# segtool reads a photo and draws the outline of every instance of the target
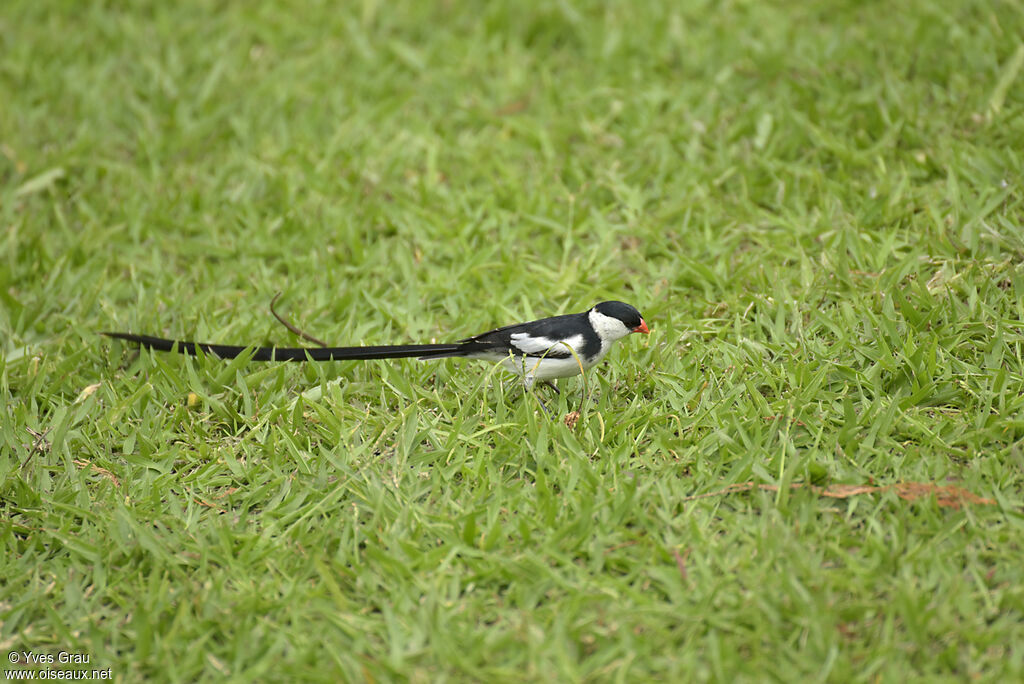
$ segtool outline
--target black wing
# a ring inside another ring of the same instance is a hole
[[[511,353],[518,356],[558,358],[568,358],[574,354],[564,345],[558,343],[562,340],[569,340],[577,336],[583,336],[582,354],[592,356],[600,346],[600,340],[589,324],[586,312],[556,316],[502,327],[459,341],[463,345],[475,344],[488,351],[494,351],[504,354]]]

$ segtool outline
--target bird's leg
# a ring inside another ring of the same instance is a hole
[[[591,399],[590,392],[585,392],[580,400],[579,408],[577,410],[578,413],[582,414],[583,410],[585,406]]]
[[[577,411],[578,414],[582,415],[585,405],[592,399],[590,386],[586,374],[581,374],[581,377],[584,387],[583,395],[580,399],[579,407]]]
[[[535,390],[537,382],[534,376],[530,374],[525,374],[523,380],[524,390],[535,398],[542,409],[549,417],[554,414],[551,413]],[[542,384],[551,385],[550,381],[541,381]]]
[[[560,394],[560,391],[557,386],[554,382],[549,380],[546,380],[541,383],[551,388],[556,394]]]

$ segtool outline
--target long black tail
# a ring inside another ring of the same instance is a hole
[[[363,360],[415,357],[426,359],[464,355],[473,351],[474,343],[470,342],[443,344],[428,344],[384,346],[304,348],[236,346],[173,340],[153,336],[114,332],[102,332],[105,336],[137,343],[144,347],[159,351],[173,351],[194,356],[198,350],[222,358],[234,358],[248,351],[252,352],[251,359],[255,361],[300,361]]]

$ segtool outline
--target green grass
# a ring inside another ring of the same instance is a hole
[[[553,680],[1008,681],[1024,679],[1024,192],[1024,12],[1013,2],[512,2],[472,3],[76,2],[13,0],[0,15],[0,476],[0,651],[81,652],[122,681]],[[561,421],[585,393],[580,379],[563,380],[554,420],[488,365],[416,362],[262,365],[136,352],[97,333],[124,330],[227,343],[299,344],[266,310],[279,289],[282,309],[304,329],[335,344],[443,340],[616,297],[638,306],[653,332],[625,340],[587,377],[593,399],[573,429]],[[789,483],[955,485],[997,502],[957,510],[887,492],[834,500]],[[687,500],[747,480],[782,488]]]

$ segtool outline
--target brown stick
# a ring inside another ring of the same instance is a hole
[[[282,293],[278,291],[273,298],[270,304],[270,310],[274,317],[291,332],[300,337],[314,343],[321,347],[327,347],[328,344],[306,333],[295,326],[278,314],[274,307],[275,303]]]

